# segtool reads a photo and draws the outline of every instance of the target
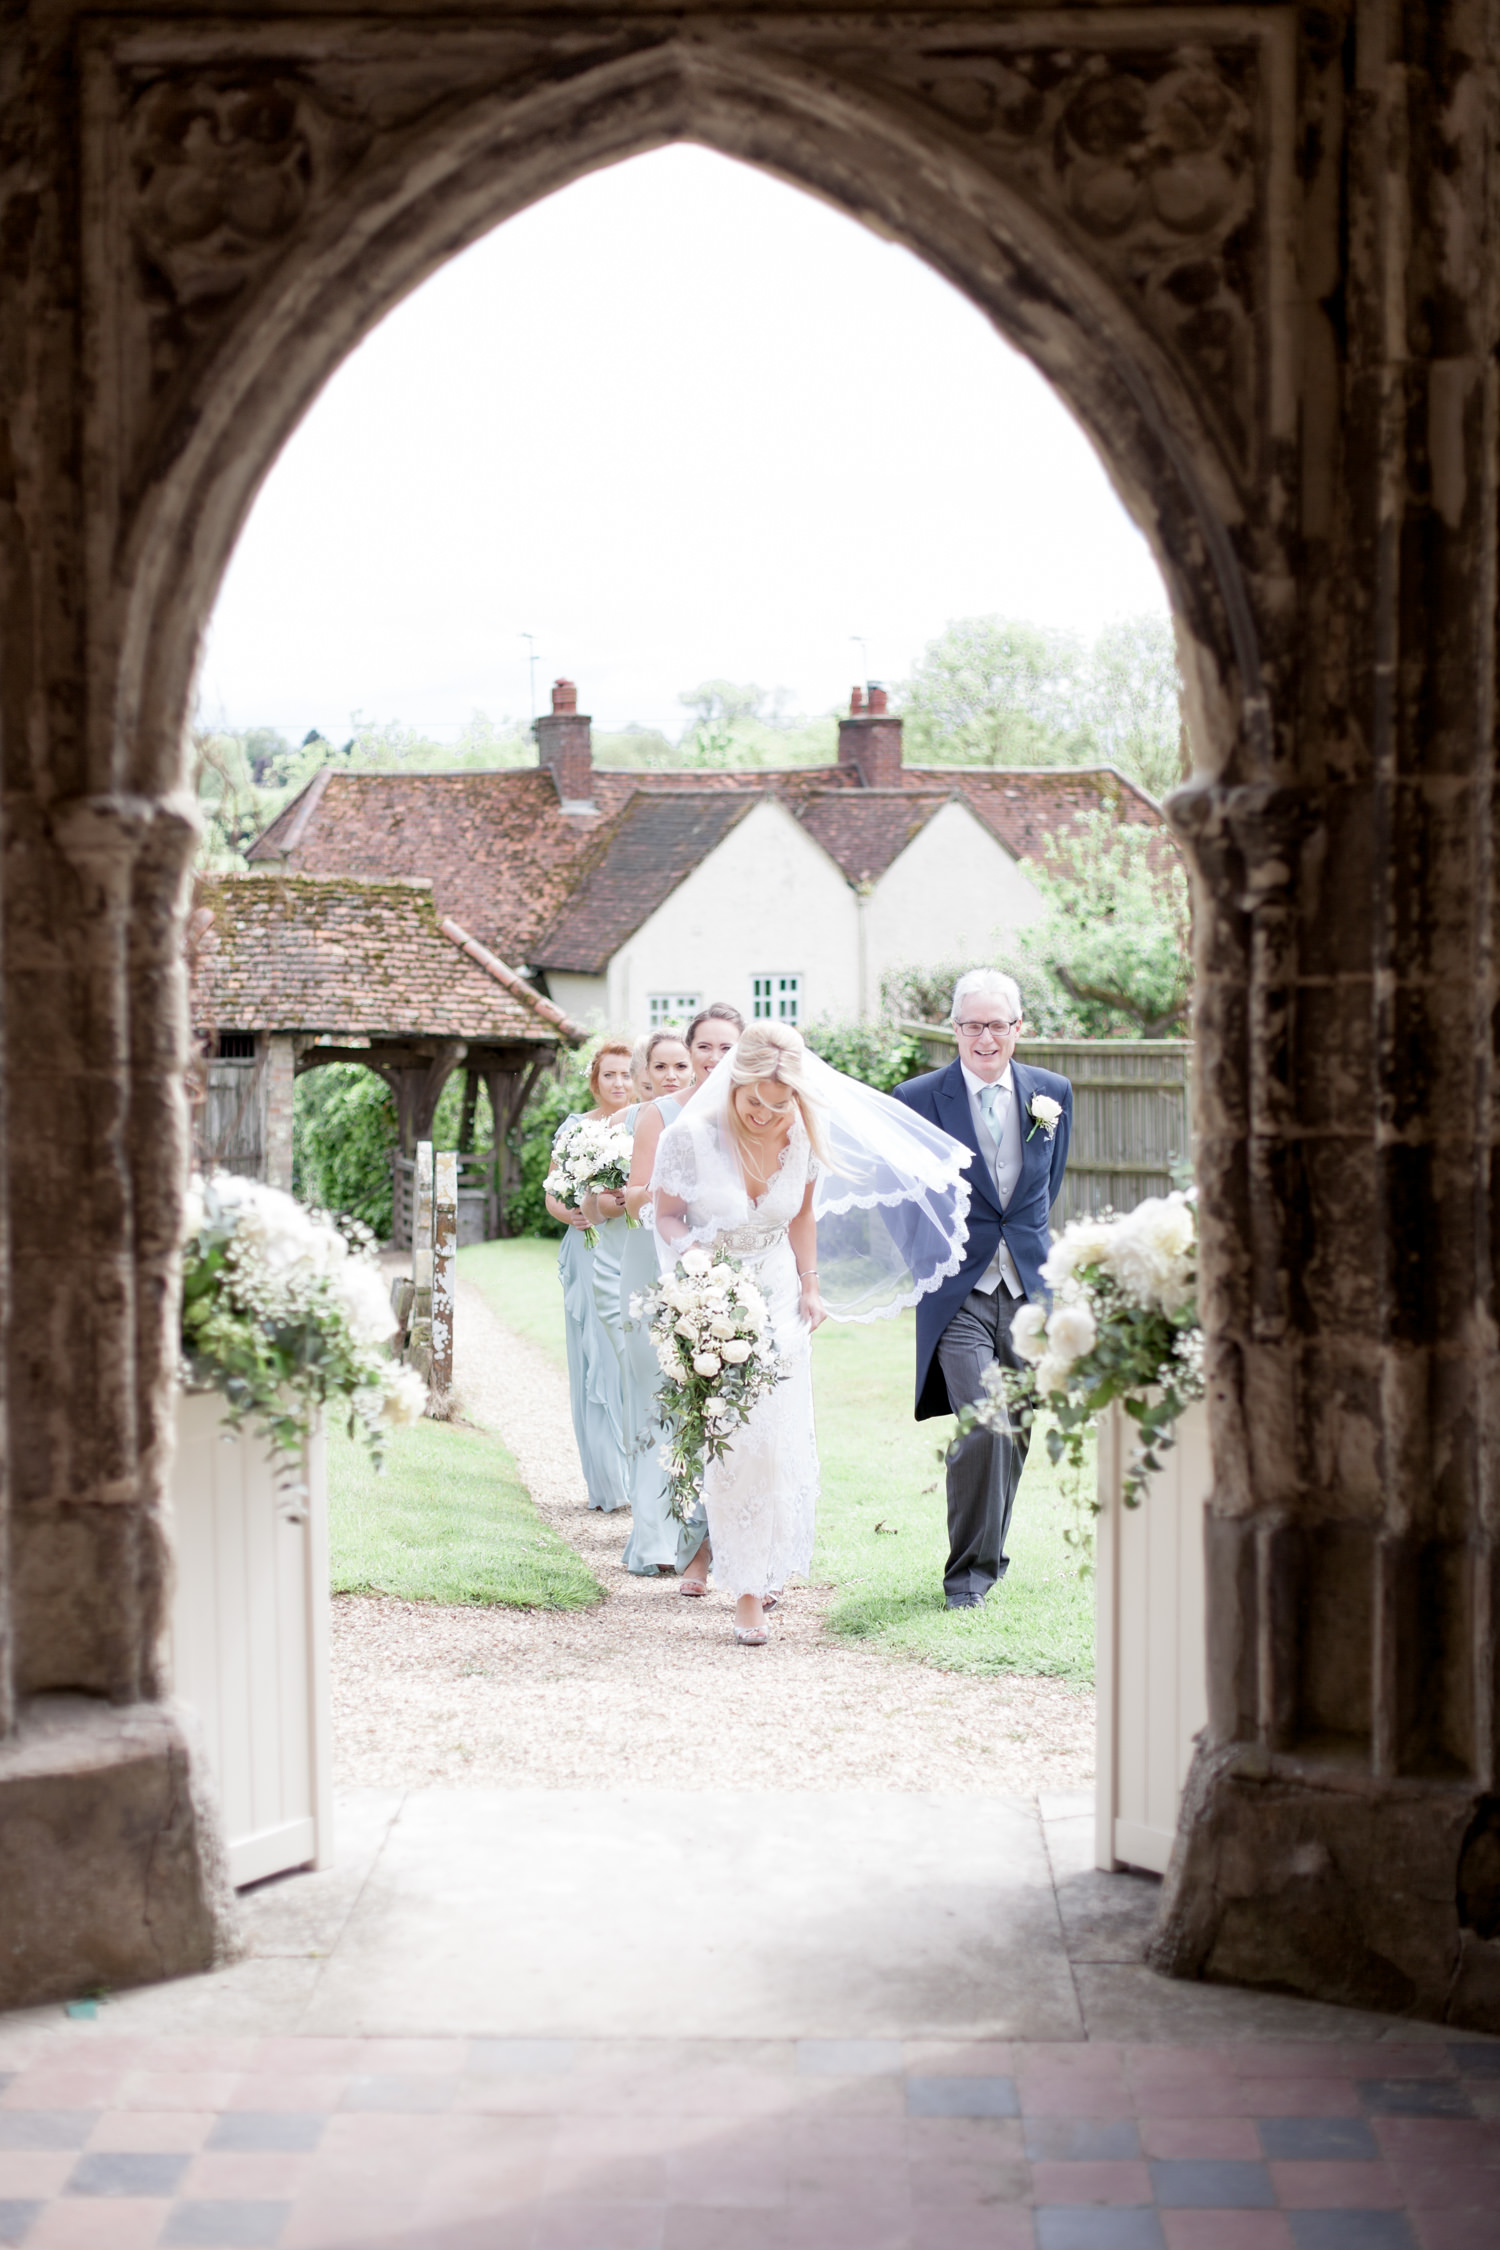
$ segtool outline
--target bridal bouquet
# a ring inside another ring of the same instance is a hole
[[[684,1523],[692,1519],[699,1504],[706,1462],[722,1457],[749,1411],[771,1393],[784,1371],[773,1344],[765,1298],[736,1259],[695,1245],[683,1254],[672,1273],[630,1300],[632,1319],[647,1321],[664,1381],[659,1403],[670,1434],[660,1457],[668,1472],[670,1512]]]
[[[1023,1370],[990,1369],[986,1399],[959,1413],[960,1430],[1000,1424],[1008,1413],[1026,1427],[1042,1409],[1052,1418],[1046,1436],[1050,1458],[1081,1469],[1086,1431],[1098,1412],[1117,1398],[1138,1429],[1138,1448],[1124,1478],[1124,1504],[1135,1507],[1173,1439],[1174,1424],[1185,1406],[1204,1395],[1203,1340],[1196,1309],[1197,1257],[1196,1211],[1191,1196],[1180,1193],[1145,1200],[1126,1215],[1106,1214],[1069,1223],[1041,1271],[1054,1292],[1052,1307],[1028,1303],[1017,1311],[1011,1333],[1015,1353],[1028,1363]]]
[[[545,1191],[571,1210],[580,1209],[586,1193],[604,1191],[617,1192],[628,1183],[632,1149],[630,1134],[607,1117],[578,1117],[561,1129],[553,1146],[551,1167],[544,1183]],[[598,1242],[597,1228],[586,1226],[583,1233],[590,1249]],[[627,1213],[627,1225],[633,1227],[639,1223]]]
[[[414,1372],[390,1359],[386,1347],[396,1325],[369,1231],[356,1222],[308,1211],[288,1194],[235,1174],[219,1173],[191,1183],[186,1218],[181,1326],[184,1380],[223,1392],[231,1429],[253,1414],[276,1450],[293,1461],[300,1456],[315,1409],[337,1398],[348,1406],[350,1435],[363,1434],[377,1458],[383,1429],[418,1420],[426,1403],[426,1386]]]

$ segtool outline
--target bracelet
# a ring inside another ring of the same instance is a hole
[[[814,1278],[818,1275],[819,1269],[813,1268],[814,1269],[799,1270],[798,1279]]]

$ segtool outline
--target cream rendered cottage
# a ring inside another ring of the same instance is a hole
[[[1033,871],[1049,834],[1065,835],[1080,814],[1107,805],[1122,819],[1162,826],[1157,806],[1114,768],[984,769],[905,766],[901,723],[879,689],[856,691],[839,731],[837,765],[809,770],[614,772],[593,765],[591,727],[570,682],[557,682],[551,712],[537,722],[537,768],[447,775],[321,773],[260,839],[250,856],[316,873],[430,878],[437,904],[580,1023],[640,1030],[684,1019],[706,1000],[730,1000],[745,1014],[796,1022],[877,1014],[883,976],[896,966],[990,956],[1043,910]]]

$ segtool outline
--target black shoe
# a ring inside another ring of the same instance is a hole
[[[953,1610],[983,1606],[983,1597],[970,1594],[946,1596],[946,1609]]]

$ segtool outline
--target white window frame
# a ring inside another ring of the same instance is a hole
[[[752,976],[752,1020],[775,1020],[795,1026],[800,1023],[803,995],[803,978],[801,972],[766,972]]]
[[[664,993],[649,993],[647,997],[649,1031],[671,1028],[676,1029],[684,1028],[702,1005],[698,994]]]

